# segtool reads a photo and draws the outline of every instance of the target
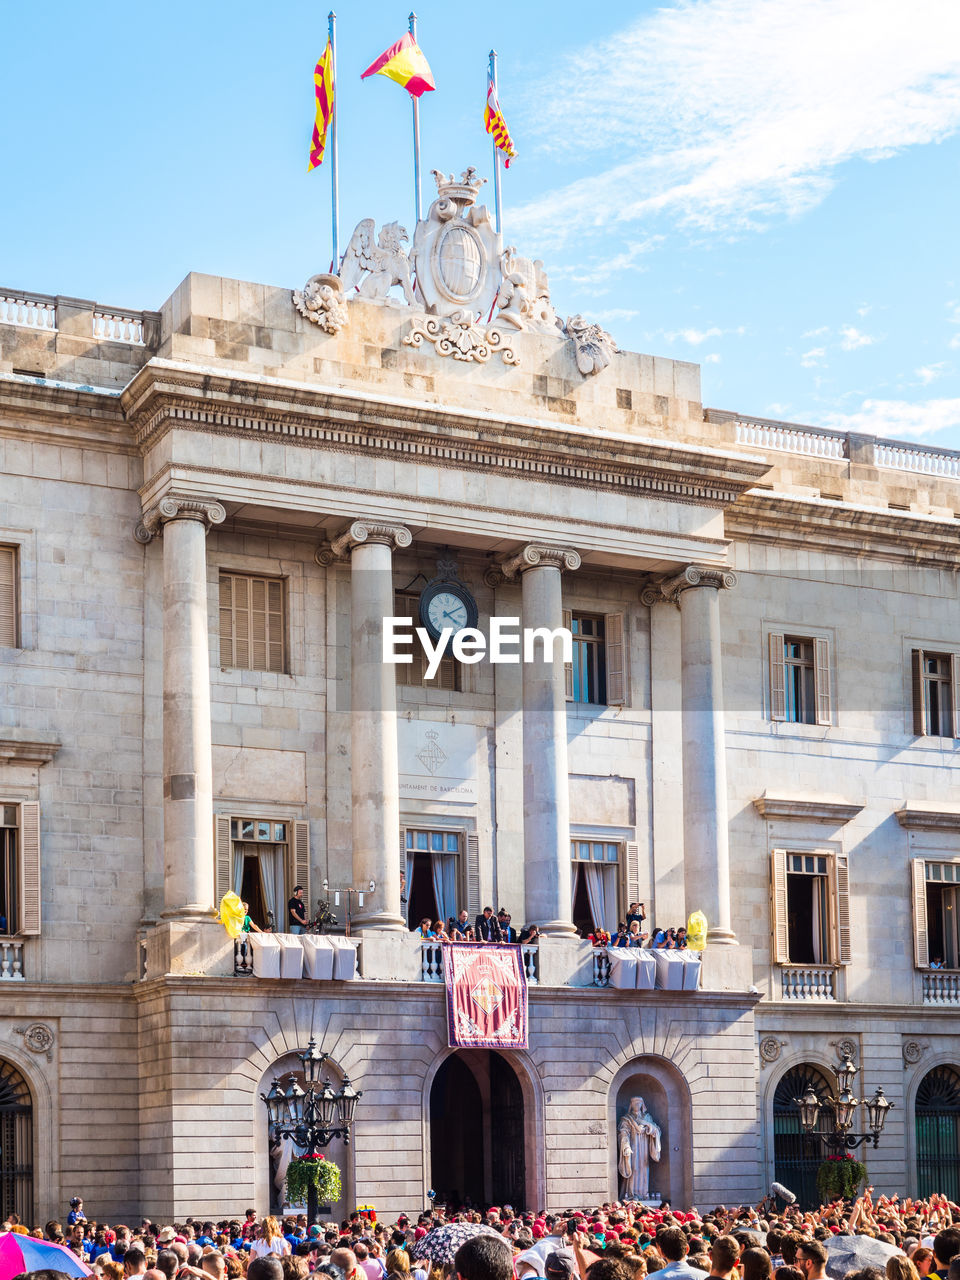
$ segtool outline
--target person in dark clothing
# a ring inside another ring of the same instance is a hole
[[[477,916],[475,922],[475,936],[477,942],[502,942],[502,934],[499,923],[494,914],[492,907],[488,906],[483,909],[482,914]]]

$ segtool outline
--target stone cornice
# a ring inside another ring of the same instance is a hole
[[[41,766],[50,762],[61,748],[61,742],[50,737],[42,738],[23,736],[17,731],[7,729],[0,738],[0,761],[11,764]]]
[[[864,806],[830,798],[812,797],[771,796],[765,792],[752,803],[762,817],[813,822],[821,822],[841,825],[851,820],[861,812]]]
[[[307,446],[352,453],[390,452],[458,469],[496,469],[578,486],[653,493],[672,501],[717,507],[729,505],[770,468],[765,461],[734,452],[553,422],[513,418],[430,403],[387,398],[372,389],[363,392],[240,375],[233,376],[165,361],[150,361],[123,392],[124,407],[142,450],[174,429],[233,435],[257,433]]]
[[[226,518],[226,511],[223,505],[215,500],[176,494],[168,494],[145,512],[142,520],[135,528],[134,535],[137,541],[146,544],[162,533],[164,525],[174,520],[190,519],[202,522],[206,530],[215,525],[223,523]]]
[[[951,808],[943,805],[916,803],[912,805],[907,803],[895,814],[901,826],[909,830],[944,831],[960,831],[960,807]]]

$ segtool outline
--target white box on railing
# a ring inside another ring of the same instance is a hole
[[[651,953],[655,959],[657,979],[657,986],[664,990],[682,990],[684,983],[684,961],[679,951],[656,948]]]
[[[637,988],[643,990],[655,990],[657,969],[655,954],[647,949],[637,949],[635,953],[637,960]]]
[[[356,978],[357,966],[357,944],[354,940],[332,935],[329,939],[334,951],[333,979],[338,980],[350,980]]]
[[[281,970],[281,946],[277,935],[265,933],[255,933],[251,931],[246,936],[251,946],[252,952],[254,976],[265,978],[279,978]]]
[[[609,986],[618,989],[635,989],[637,984],[637,972],[638,950],[625,947],[621,948],[611,947],[606,949],[610,962],[610,971]]]
[[[282,933],[275,935],[280,945],[280,977],[287,979],[300,979],[303,974],[303,950],[299,935]]]
[[[303,966],[304,976],[314,980],[331,980],[333,976],[334,951],[329,938],[319,935],[305,934],[300,937],[304,955]]]
[[[701,968],[701,957],[699,952],[681,951],[677,953],[683,958],[683,990],[695,990],[699,988]]]

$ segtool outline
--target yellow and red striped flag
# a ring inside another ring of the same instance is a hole
[[[397,82],[413,96],[418,98],[426,91],[432,91],[436,88],[431,69],[427,59],[409,31],[397,42],[387,50],[361,74],[361,79],[376,74],[381,74]]]
[[[322,164],[326,142],[327,130],[333,114],[334,105],[333,52],[329,38],[325,50],[317,64],[314,73],[316,104],[316,115],[311,144],[308,171],[312,170]]]
[[[496,88],[492,77],[488,72],[488,87],[486,104],[484,114],[485,130],[493,136],[495,145],[505,156],[505,168],[509,168],[511,159],[516,158],[517,154],[497,99]]]

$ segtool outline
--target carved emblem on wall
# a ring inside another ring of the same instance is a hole
[[[567,318],[564,333],[574,342],[578,369],[582,375],[586,377],[599,372],[610,364],[612,357],[619,349],[613,337],[597,324],[585,321],[580,314]]]
[[[760,1040],[759,1049],[761,1064],[767,1064],[775,1062],[780,1057],[782,1049],[786,1043],[774,1036],[765,1036]]]
[[[347,323],[348,315],[344,301],[341,282],[338,276],[327,273],[319,273],[309,279],[302,290],[293,292],[293,304],[300,314],[326,332],[335,335]]]
[[[431,205],[426,219],[417,224],[411,256],[416,271],[417,292],[430,314],[451,316],[463,312],[486,315],[490,312],[499,284],[500,235],[495,231],[486,207],[475,203],[481,187],[486,180],[477,178],[475,169],[471,167],[463,172],[459,180],[434,169],[438,197]]]
[[[41,1054],[47,1054],[48,1060],[52,1059],[51,1051],[55,1041],[55,1035],[53,1029],[43,1022],[36,1022],[28,1025],[14,1028],[15,1032],[23,1037],[25,1046],[34,1053]]]
[[[914,1065],[919,1062],[923,1054],[927,1050],[928,1046],[915,1040],[906,1040],[902,1046],[902,1054],[905,1065]]]
[[[849,1058],[855,1063],[858,1057],[859,1049],[858,1043],[852,1039],[847,1037],[837,1040],[828,1042],[832,1047],[836,1048],[838,1057],[841,1060]]]
[[[427,316],[415,318],[403,340],[404,345],[420,347],[425,340],[433,344],[438,356],[453,356],[454,360],[486,363],[494,352],[499,350],[505,364],[518,365],[520,361],[501,333],[494,328],[483,329],[476,321],[471,311],[461,310],[442,318]]]

